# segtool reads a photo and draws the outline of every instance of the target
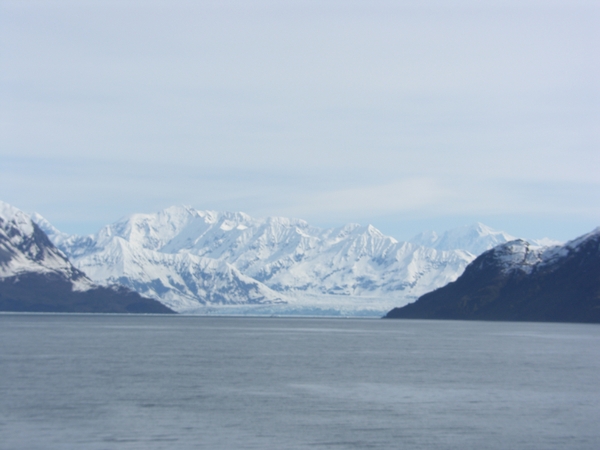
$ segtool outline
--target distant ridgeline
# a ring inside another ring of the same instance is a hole
[[[575,322],[600,323],[600,227],[593,231],[564,245],[542,248],[533,246],[522,240],[517,240],[500,245],[482,254],[471,263],[457,280],[422,296],[414,303],[390,311],[384,318],[519,321]]]
[[[116,313],[174,313],[173,311],[155,300],[143,297],[137,293],[120,286],[101,287],[96,285],[79,270],[73,267],[67,259],[50,241],[44,232],[23,212],[5,203],[0,202],[0,311],[23,312],[81,312]]]

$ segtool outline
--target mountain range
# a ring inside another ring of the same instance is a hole
[[[422,296],[414,303],[389,311],[386,318],[437,319],[528,321],[577,322],[600,323],[600,227],[587,234],[561,245],[538,248],[523,240],[516,240],[499,245],[477,257],[457,280]]]
[[[183,206],[174,206],[153,214],[133,214],[103,228],[94,235],[83,236],[63,234],[37,213],[31,217],[75,266],[97,283],[104,285],[120,284],[148,297],[157,299],[170,308],[184,313],[290,314],[363,315],[380,316],[393,307],[408,304],[423,294],[455,280],[478,254],[515,238],[505,233],[495,231],[481,224],[455,229],[440,235],[430,232],[421,234],[407,242],[399,242],[373,227],[354,224],[328,229],[313,227],[303,220],[275,217],[256,219],[243,213],[203,211]]]
[[[444,233],[424,232],[405,242],[399,242],[371,226],[352,224],[330,229],[313,227],[303,220],[273,217],[259,220],[242,213],[201,211],[188,207],[172,207],[153,214],[134,214],[104,227],[95,235],[81,236],[62,233],[38,214],[29,215],[0,201],[0,309],[39,311],[176,312],[212,314],[284,314],[378,316],[393,308],[386,317],[467,318],[510,320],[538,320],[532,310],[541,311],[544,305],[561,304],[568,292],[594,305],[600,290],[596,291],[599,229],[564,245],[546,245],[549,241],[524,241],[480,224],[458,228]],[[567,316],[563,305],[541,315],[539,320],[557,320],[558,316],[584,322],[581,317]]]

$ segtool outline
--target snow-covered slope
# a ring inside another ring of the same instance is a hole
[[[450,244],[424,246],[414,242],[399,242],[371,226],[349,225],[332,229],[322,229],[311,226],[303,220],[274,217],[258,220],[242,213],[199,211],[189,207],[172,207],[154,214],[134,214],[105,227],[93,236],[69,236],[59,232],[39,215],[33,217],[60,249],[66,253],[75,265],[99,283],[120,283],[146,295],[152,296],[178,311],[199,312],[312,313],[366,314],[377,315],[393,306],[409,303],[421,295],[456,279],[476,255]],[[488,233],[462,231],[468,238],[469,249],[473,251],[489,247],[489,236],[502,235],[479,225]],[[454,241],[459,242],[460,233],[455,233]]]
[[[0,200],[0,311],[74,312],[162,313],[174,313],[156,300],[142,297],[134,291],[118,286],[103,287],[95,285],[82,271],[74,267],[65,256],[50,240],[41,228],[33,222],[29,216],[20,210]]]
[[[412,238],[409,242],[422,246],[434,248],[440,250],[452,250],[459,249],[467,251],[476,256],[499,245],[518,239],[502,231],[497,231],[481,223],[474,223],[476,224],[456,228],[439,234],[434,231],[426,231],[419,234]],[[532,245],[538,247],[561,245],[563,243],[546,237],[542,239],[528,239],[527,242]]]
[[[120,284],[135,290],[143,295],[154,298],[159,298],[164,304],[178,311],[195,312],[199,306],[248,304],[253,305],[267,305],[284,303],[282,296],[261,283],[243,274],[233,266],[226,262],[198,256],[188,253],[163,253],[138,246],[120,237],[112,237],[100,251],[74,258],[76,265],[93,279],[101,283]]]
[[[0,200],[0,278],[7,278],[26,273],[51,274],[58,274],[66,279],[72,280],[74,290],[87,290],[93,286],[92,282],[80,271],[74,268],[62,252],[57,249],[43,232],[34,223],[29,216],[22,211]]]
[[[447,231],[440,235],[433,231],[426,231],[412,238],[410,242],[420,245],[433,248],[440,250],[450,250],[459,249],[467,251],[474,255],[478,255],[498,245],[517,239],[501,231],[496,231],[480,223],[474,225],[461,227]]]
[[[538,270],[555,265],[571,255],[580,252],[583,246],[595,242],[600,242],[600,227],[599,227],[590,232],[564,244],[558,244],[547,246],[536,245],[521,239],[517,239],[513,241],[500,245],[485,253],[486,258],[479,258],[482,264],[491,261],[496,264],[501,272],[507,275],[516,272],[527,274],[531,274],[534,270]],[[595,252],[600,255],[600,247],[596,244]],[[477,260],[472,264],[477,266]]]

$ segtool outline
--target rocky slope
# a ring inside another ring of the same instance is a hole
[[[536,247],[522,240],[516,240],[496,247],[484,253],[472,262],[455,282],[420,297],[415,303],[394,309],[387,314],[387,318],[535,321],[574,322],[600,322],[600,227],[593,231],[563,245],[547,247]]]
[[[174,312],[155,300],[144,298],[132,291],[121,287],[103,287],[95,285],[83,272],[73,267],[63,253],[55,247],[43,231],[23,212],[5,203],[0,201],[0,311],[74,312],[168,313]]]

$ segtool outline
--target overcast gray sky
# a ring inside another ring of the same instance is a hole
[[[38,211],[65,232],[87,233],[132,212],[152,212],[177,203],[204,209],[243,211],[258,217],[277,215],[303,218],[317,226],[334,226],[349,222],[370,223],[401,240],[427,228],[441,230],[478,221],[519,236],[569,239],[600,225],[600,1],[505,0],[491,1],[326,1],[272,1],[0,0],[0,198],[29,212]]]

